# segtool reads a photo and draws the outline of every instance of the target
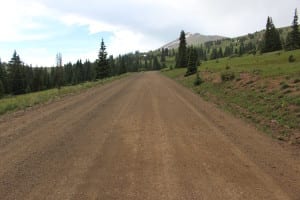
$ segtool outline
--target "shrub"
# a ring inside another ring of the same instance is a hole
[[[235,75],[234,72],[230,71],[226,71],[221,73],[221,77],[222,81],[230,81],[235,79]]]
[[[294,83],[299,83],[300,81],[300,79],[296,78],[293,82]]]
[[[281,87],[282,90],[286,89],[290,87],[287,83],[283,82],[280,83]]]
[[[292,55],[290,55],[288,59],[289,62],[291,63],[296,61],[295,57]]]
[[[201,84],[202,82],[203,84],[203,81],[200,77],[199,72],[197,72],[195,81],[194,82],[194,86],[197,86]]]

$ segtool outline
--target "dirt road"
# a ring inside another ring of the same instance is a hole
[[[299,149],[283,145],[259,132],[251,126],[219,110],[181,86],[155,72],[135,74],[124,79],[72,96],[67,97],[53,103],[16,114],[0,117],[0,199],[51,199],[55,200],[78,199],[115,199],[126,200],[195,199],[199,200],[212,199],[232,200],[237,199],[279,199],[300,199],[300,162]]]

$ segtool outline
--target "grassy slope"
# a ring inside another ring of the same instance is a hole
[[[34,106],[35,105],[40,104],[56,99],[60,98],[66,95],[71,94],[77,93],[86,89],[107,83],[111,82],[118,79],[128,76],[128,74],[124,74],[122,75],[94,82],[88,82],[72,86],[67,86],[63,87],[60,89],[52,89],[38,92],[21,95],[8,97],[1,99],[0,100],[0,115],[4,114],[5,113],[19,110]]]
[[[215,103],[224,109],[238,116],[255,123],[258,128],[262,129],[274,137],[296,143],[300,142],[298,137],[300,132],[300,50],[288,52],[275,52],[256,56],[250,55],[234,58],[227,58],[205,62],[199,68],[201,75],[205,82],[199,86],[194,87],[193,83],[196,76],[183,77],[186,69],[165,70],[162,73],[178,81],[184,85],[192,89],[206,99]],[[221,81],[220,75],[227,71],[235,73],[235,80],[224,82]],[[289,64],[288,58],[292,53],[297,61]]]

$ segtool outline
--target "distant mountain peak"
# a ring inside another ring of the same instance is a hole
[[[224,39],[227,37],[215,35],[203,35],[199,33],[193,33],[187,32],[186,35],[186,40],[188,45],[200,45],[206,43],[204,42],[213,41]],[[162,48],[167,48],[171,49],[178,48],[179,44],[179,38],[177,38],[177,39],[168,43],[161,47]]]

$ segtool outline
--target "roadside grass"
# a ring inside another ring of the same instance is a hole
[[[105,84],[113,81],[119,79],[123,78],[129,75],[129,73],[118,76],[112,77],[105,79],[97,81],[91,82],[87,82],[76,85],[68,86],[61,87],[60,89],[51,89],[43,91],[21,95],[14,96],[10,96],[0,99],[0,115],[2,115],[8,112],[11,112],[24,109],[28,107],[31,107],[35,105],[45,103],[52,100],[58,99],[69,94],[73,94],[78,93],[89,88],[95,87],[96,86]]]
[[[184,77],[185,68],[170,70],[166,70],[161,73],[177,81],[197,93],[205,99],[218,105],[223,109],[254,123],[260,129],[279,139],[291,141],[293,143],[299,143],[298,139],[299,135],[295,136],[295,133],[299,133],[300,127],[300,82],[300,50],[295,51],[283,52],[275,52],[256,56],[250,55],[234,58],[227,58],[205,62],[199,67],[200,76],[205,77],[204,82],[198,86],[194,86],[195,75],[188,77]],[[214,77],[220,77],[222,72],[230,71],[236,74],[235,79],[231,81],[214,80]],[[290,63],[287,59],[291,54],[296,58],[296,62]],[[249,80],[245,81],[239,74],[247,72]],[[209,71],[209,77],[206,76]]]
[[[300,49],[295,51],[285,51],[287,52],[281,51],[268,53],[261,55],[245,55],[240,57],[230,58],[224,58],[215,60],[211,60],[206,62],[200,67],[200,71],[207,70],[214,72],[218,72],[226,70],[226,68],[231,70],[237,73],[241,73],[245,72],[252,73],[259,75],[263,77],[270,77],[281,76],[288,75],[286,76],[292,75],[292,76],[296,75],[300,76]],[[296,61],[291,63],[288,61],[290,55],[293,55]]]

